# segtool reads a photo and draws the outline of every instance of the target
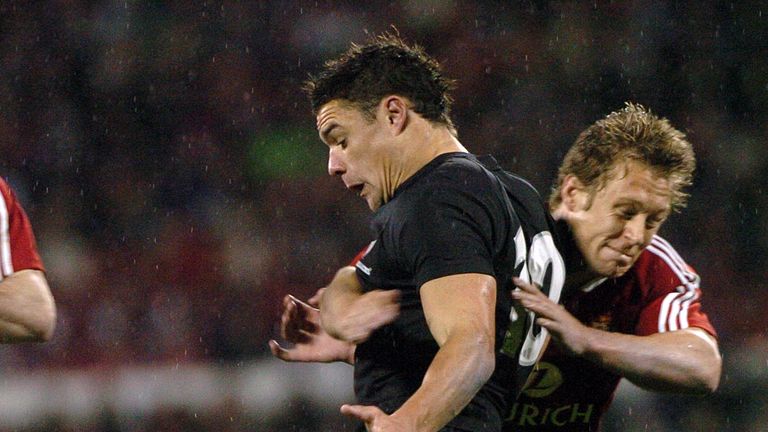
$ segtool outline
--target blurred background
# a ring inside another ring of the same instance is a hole
[[[725,364],[720,390],[708,398],[654,395],[623,384],[605,422],[606,431],[765,431],[768,426],[768,291],[765,287],[768,243],[768,147],[768,3],[714,1],[478,2],[441,0],[368,2],[285,1],[1,1],[0,17],[0,174],[15,188],[32,221],[58,308],[58,327],[51,343],[0,347],[0,431],[306,431],[353,430],[337,411],[342,402],[351,400],[351,369],[343,365],[297,365],[273,361],[266,342],[277,334],[281,300],[287,292],[306,299],[369,242],[367,206],[325,173],[326,154],[300,83],[326,59],[395,25],[405,39],[420,44],[443,64],[447,76],[459,79],[453,116],[463,143],[474,153],[494,153],[504,167],[525,177],[546,194],[566,149],[582,129],[629,100],[642,103],[687,133],[697,152],[698,166],[689,206],[663,226],[662,233],[703,277],[704,307],[718,331]]]

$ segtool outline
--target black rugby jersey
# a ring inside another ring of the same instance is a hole
[[[510,324],[512,275],[531,278],[546,286],[552,298],[558,298],[564,275],[559,269],[563,264],[550,235],[551,220],[538,194],[526,182],[501,170],[492,158],[483,158],[482,163],[473,155],[466,153],[449,153],[437,157],[399,187],[390,201],[377,210],[372,224],[376,236],[367,252],[356,264],[358,276],[365,290],[380,289],[397,289],[401,291],[401,312],[394,322],[379,329],[356,348],[355,375],[355,390],[359,403],[377,406],[388,413],[395,412],[419,387],[426,371],[439,348],[427,326],[418,291],[425,282],[445,276],[467,273],[479,273],[495,276],[497,283],[496,326],[496,371],[469,404],[447,427],[469,431],[499,431],[509,395],[516,395],[535,359],[529,365],[519,366],[518,358],[537,355],[540,348],[535,344],[543,339],[540,330],[533,328],[528,316],[520,312],[520,319]]]

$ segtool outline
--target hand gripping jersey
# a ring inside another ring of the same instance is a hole
[[[513,314],[511,276],[537,281],[554,301],[558,301],[564,280],[564,263],[554,244],[551,220],[538,194],[527,183],[501,170],[492,158],[479,159],[467,153],[452,153],[439,156],[401,185],[390,201],[378,210],[373,221],[375,239],[355,263],[363,289],[397,289],[401,291],[399,316],[394,322],[375,331],[368,340],[358,345],[355,354],[355,391],[359,403],[377,406],[388,413],[394,412],[420,387],[426,371],[439,348],[426,323],[419,295],[420,286],[431,280],[455,274],[477,273],[493,275],[497,282],[496,329],[496,370],[464,410],[447,425],[450,430],[475,431],[498,431],[510,397],[519,390],[520,376],[526,376],[544,346],[547,333],[533,325],[526,313]],[[510,317],[516,315],[518,319],[511,323]]]
[[[37,251],[34,237],[30,223],[16,196],[8,184],[0,177],[0,280],[12,274],[16,271],[25,269],[44,270],[43,264]]]
[[[715,331],[701,307],[699,277],[691,267],[687,265],[670,244],[659,236],[655,236],[630,270],[619,278],[606,280],[590,290],[577,293],[566,301],[566,308],[583,323],[602,330],[643,336],[693,327],[698,327],[716,337]],[[553,343],[546,350],[540,363],[510,411],[504,425],[504,431],[598,431],[601,416],[607,410],[621,377],[611,373],[586,360],[563,355]]]

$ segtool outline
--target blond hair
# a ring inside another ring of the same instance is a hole
[[[670,182],[672,193],[672,210],[678,210],[685,206],[688,195],[682,190],[691,184],[695,165],[695,158],[692,146],[686,139],[685,134],[674,128],[667,119],[658,117],[641,105],[628,102],[623,109],[612,113],[592,125],[580,134],[566,155],[558,171],[558,176],[549,199],[550,209],[555,210],[561,203],[561,187],[566,176],[573,175],[590,190],[590,197],[594,197],[594,193],[604,187],[619,163],[631,160],[643,163],[657,174]]]

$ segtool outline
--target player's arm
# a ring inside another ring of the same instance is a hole
[[[322,328],[332,337],[355,344],[366,340],[371,332],[380,327],[393,321],[399,313],[399,292],[395,290],[376,290],[365,293],[355,272],[355,268],[351,266],[340,268],[331,282],[325,289],[320,301],[320,313]]]
[[[714,392],[718,386],[721,373],[722,362],[715,339],[702,329],[692,328],[643,336],[604,332],[596,329],[588,328],[589,334],[582,356],[587,359],[625,377],[636,385],[649,390],[702,394]]]
[[[626,378],[640,387],[651,390],[698,394],[713,392],[718,386],[722,362],[715,338],[702,329],[694,328],[641,336],[604,331],[586,326],[561,306],[550,301],[534,285],[515,280],[516,285],[521,289],[513,292],[513,297],[525,307],[538,315],[537,323],[548,330],[556,342],[571,354],[582,357]]]
[[[54,301],[43,271],[27,269],[18,271],[4,278],[0,283],[0,340],[4,343],[27,342],[40,342],[49,340],[52,336],[56,319],[56,311]]]
[[[495,368],[494,341],[496,283],[493,277],[480,274],[460,274],[435,279],[424,284],[420,290],[425,316],[431,332],[440,347],[425,375],[420,387],[398,410],[388,417],[375,407],[343,406],[342,411],[364,420],[371,430],[424,431],[437,431],[457,415],[470,401],[489,378]]]

